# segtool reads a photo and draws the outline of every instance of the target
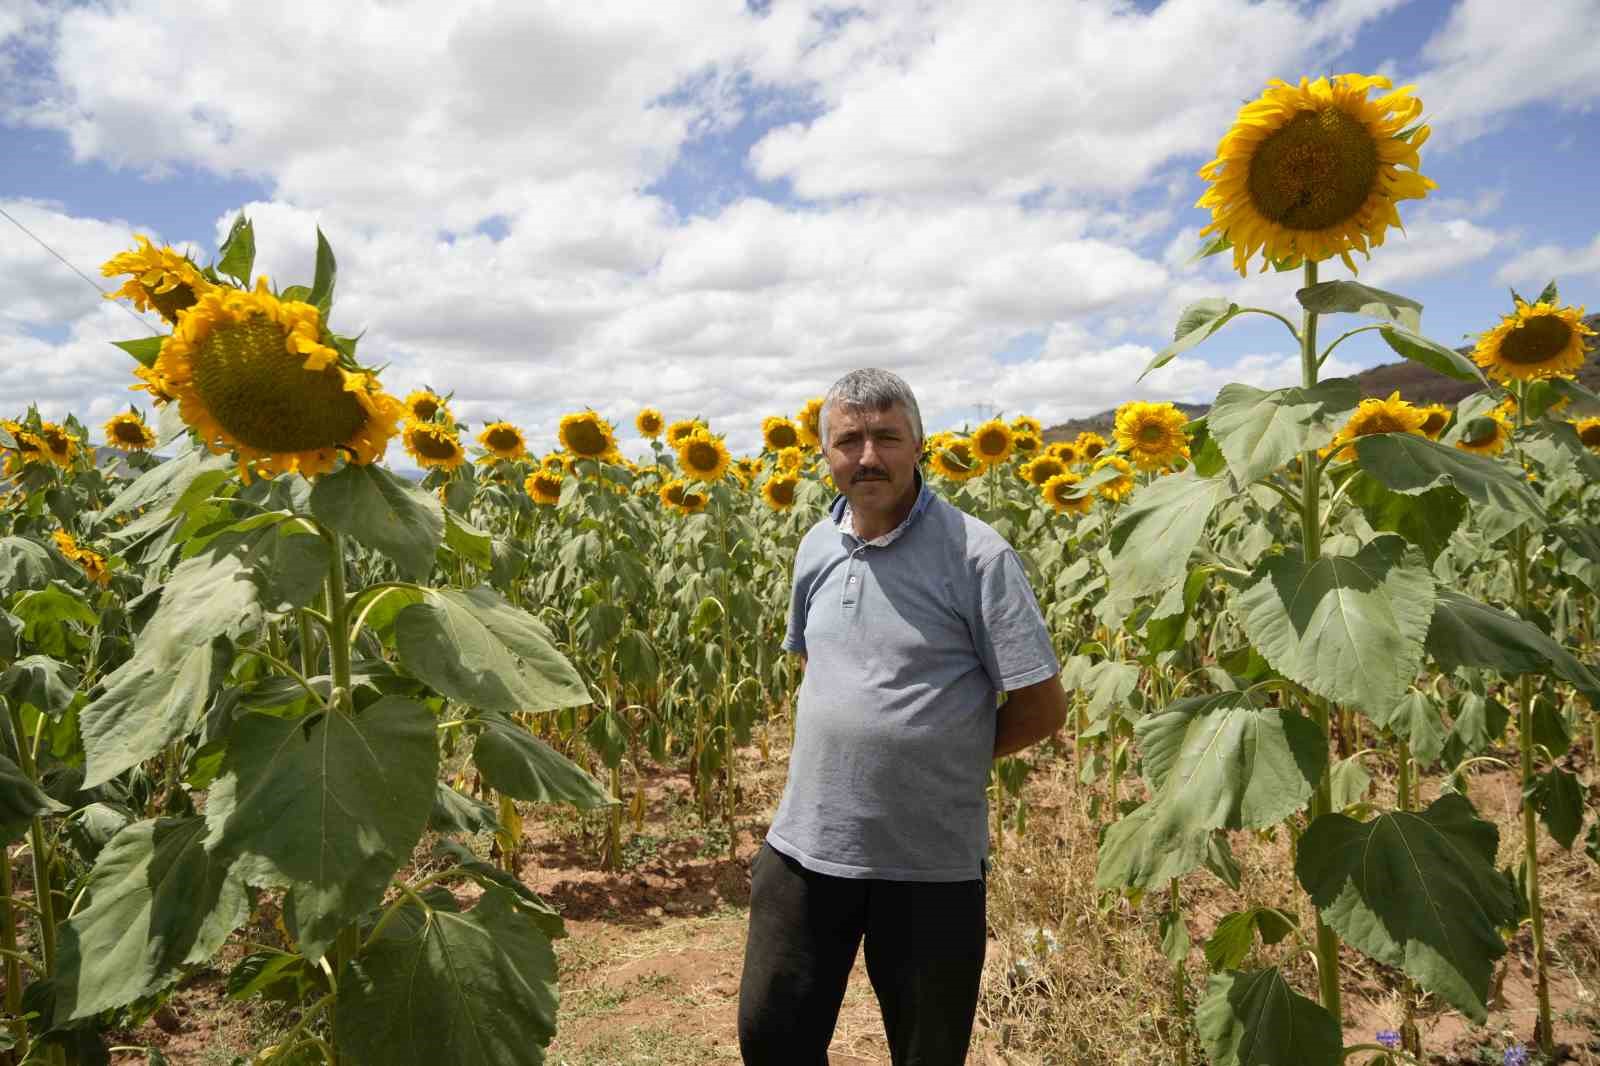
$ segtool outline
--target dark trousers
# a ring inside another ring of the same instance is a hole
[[[865,939],[867,971],[880,1006],[894,1066],[960,1066],[965,1062],[973,1025],[986,946],[985,881],[980,879],[957,882],[914,882],[843,878],[814,873],[765,843],[752,862],[751,913],[738,1012],[740,1049],[746,1066],[827,1066],[827,1053],[859,945]]]

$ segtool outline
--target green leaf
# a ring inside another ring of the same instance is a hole
[[[1532,704],[1530,725],[1534,743],[1543,746],[1553,758],[1561,758],[1571,749],[1573,736],[1570,724],[1554,701],[1544,695],[1536,696]]]
[[[444,512],[445,523],[444,540],[451,550],[480,568],[487,569],[493,565],[492,542],[490,535],[476,528],[447,508]]]
[[[1443,486],[1414,494],[1394,492],[1363,471],[1357,471],[1346,492],[1361,509],[1369,524],[1377,531],[1397,533],[1422,550],[1430,568],[1449,544],[1451,536],[1467,514],[1467,500],[1452,488]]]
[[[1368,711],[1385,710],[1397,704],[1419,669],[1435,596],[1434,578],[1398,536],[1379,536],[1351,556],[1324,557],[1309,565],[1297,554],[1267,558],[1257,569],[1258,579],[1239,596],[1246,634],[1274,669],[1321,696]]]
[[[1570,850],[1580,831],[1585,817],[1584,789],[1576,775],[1557,767],[1553,767],[1536,777],[1528,792],[1527,799],[1531,803],[1554,840],[1564,849]]]
[[[1235,491],[1229,478],[1198,478],[1191,469],[1156,480],[1137,489],[1125,507],[1123,515],[1112,530],[1109,543],[1113,556],[1108,570],[1111,582],[1121,594],[1130,597],[1163,592],[1188,574],[1189,557],[1200,540],[1207,521],[1214,508]]]
[[[156,992],[175,977],[183,964],[208,962],[250,911],[243,883],[230,870],[226,861],[204,849],[205,818],[144,820],[124,829],[101,851],[88,880],[88,904],[62,925],[54,1018],[60,1023],[89,1017]]]
[[[1207,417],[1212,437],[1217,440],[1234,476],[1244,485],[1260,480],[1303,451],[1320,448],[1331,441],[1349,414],[1360,403],[1360,391],[1354,380],[1341,378],[1324,381],[1310,388],[1285,388],[1267,391],[1236,383],[1223,386]]]
[[[1321,1005],[1293,991],[1276,967],[1260,971],[1219,973],[1208,978],[1205,995],[1195,1008],[1195,1030],[1215,1066],[1342,1066],[1341,1026]]]
[[[1168,910],[1163,912],[1158,919],[1158,927],[1163,953],[1170,962],[1177,964],[1184,962],[1191,948],[1191,941],[1187,927],[1181,912]]]
[[[0,675],[0,696],[6,697],[17,707],[27,703],[49,717],[56,718],[66,711],[74,699],[79,678],[78,670],[47,656],[33,655],[16,661]]]
[[[474,908],[465,914],[439,908],[392,925],[395,930],[368,946],[340,978],[336,1011],[335,1043],[355,1063],[391,1066],[538,1066],[556,1030],[557,964],[551,945],[535,920],[518,907],[516,896],[501,887],[488,888]],[[406,903],[406,911],[417,912],[416,903]]]
[[[1510,718],[1510,711],[1497,700],[1470,691],[1463,694],[1456,703],[1454,721],[1445,745],[1444,756],[1448,765],[1457,766],[1467,756],[1483,752],[1502,738]]]
[[[1538,298],[1534,303],[1542,303],[1555,304],[1559,302],[1559,292],[1556,280],[1552,279],[1542,290]]]
[[[1210,968],[1213,972],[1237,969],[1254,948],[1256,936],[1259,934],[1263,943],[1270,945],[1278,943],[1297,927],[1297,920],[1291,915],[1272,907],[1258,906],[1243,911],[1231,913],[1219,921],[1213,935],[1204,943],[1204,953]]]
[[[124,341],[114,341],[110,343],[134,357],[142,366],[149,368],[154,366],[166,337],[164,335],[138,338]]]
[[[1495,461],[1431,441],[1414,434],[1389,433],[1365,435],[1357,439],[1356,448],[1362,469],[1387,488],[1402,493],[1417,494],[1440,485],[1449,485],[1481,505],[1492,505],[1538,528],[1545,524],[1544,512],[1537,497],[1523,480]]]
[[[1379,331],[1392,350],[1405,358],[1422,364],[1442,374],[1458,380],[1487,384],[1481,371],[1471,359],[1459,352],[1403,328],[1388,326]]]
[[[1425,693],[1414,690],[1409,692],[1386,714],[1372,714],[1374,720],[1408,742],[1412,755],[1419,767],[1426,767],[1438,759],[1443,750],[1446,737],[1446,730],[1437,702]]]
[[[1427,639],[1427,650],[1445,672],[1464,666],[1488,668],[1508,675],[1549,674],[1573,684],[1594,706],[1600,706],[1600,678],[1539,628],[1512,615],[1448,589],[1440,589]]]
[[[1526,454],[1541,466],[1553,477],[1575,472],[1588,481],[1600,480],[1600,456],[1583,444],[1574,426],[1567,422],[1547,422],[1530,426],[1518,435],[1518,440]]]
[[[171,503],[182,497],[199,478],[213,478],[220,473],[225,480],[234,466],[226,455],[212,455],[202,449],[191,447],[186,442],[173,458],[146,471],[124,488],[99,514],[99,521],[103,523],[118,515],[131,513],[142,508],[160,503],[167,505],[154,508],[164,518]]]
[[[1326,922],[1350,944],[1383,964],[1399,967],[1422,986],[1481,1024],[1484,1020],[1493,962],[1506,952],[1498,930],[1516,919],[1516,904],[1507,881],[1493,867],[1499,835],[1494,825],[1480,819],[1464,795],[1448,792],[1421,813],[1387,812],[1365,824],[1340,814],[1325,815],[1308,826],[1297,851],[1296,873]]]
[[[47,586],[56,573],[56,566],[47,548],[33,541],[19,536],[0,537],[0,601],[11,594],[26,589],[36,589]]]
[[[1222,298],[1207,298],[1188,305],[1182,312],[1174,334],[1174,341],[1155,356],[1140,375],[1140,379],[1152,371],[1165,365],[1178,355],[1200,343],[1223,326],[1240,312],[1239,306]]]
[[[1396,323],[1411,334],[1420,333],[1422,304],[1409,298],[1349,281],[1340,280],[1321,283],[1297,290],[1296,296],[1303,308],[1318,313],[1354,313],[1382,321]]]
[[[337,268],[334,254],[328,241],[318,226],[317,231],[317,247],[314,280],[305,301],[316,306],[321,314],[323,327],[327,326],[335,289]]]
[[[644,633],[631,628],[623,631],[617,646],[619,675],[624,682],[641,685],[653,685],[659,677],[659,658],[653,644]]]
[[[496,790],[517,799],[533,802],[564,802],[588,810],[620,803],[597,780],[514,721],[490,715],[481,721],[482,730],[473,752],[473,760],[487,783]]]
[[[255,254],[255,243],[252,223],[241,213],[235,219],[224,242],[220,248],[217,270],[232,277],[248,288],[251,284],[251,278]]]
[[[1343,811],[1365,799],[1372,782],[1371,776],[1362,765],[1358,755],[1337,761],[1330,773],[1332,810]]]
[[[463,794],[444,782],[437,782],[433,806],[430,812],[427,825],[430,830],[441,833],[450,832],[468,833],[495,832],[501,828],[494,808]]]
[[[17,764],[0,754],[0,845],[9,845],[26,834],[34,817],[39,815],[64,813],[70,809],[46,795],[22,771]]]
[[[337,712],[290,720],[256,712],[240,715],[230,738],[224,772],[211,791],[207,807],[208,849],[237,858],[239,874],[251,885],[289,888],[285,910],[297,929],[302,950],[311,959],[328,952],[339,929],[379,903],[394,874],[411,856],[434,801],[438,756],[433,716],[419,704],[392,695],[375,702],[353,717]]]
[[[391,558],[405,578],[424,580],[433,568],[435,555],[444,537],[443,510],[437,498],[376,464],[348,464],[336,473],[318,478],[311,494],[311,510],[320,522]]]
[[[446,839],[438,842],[434,850],[434,858],[448,858],[485,888],[497,886],[513,893],[517,898],[519,907],[534,919],[543,933],[551,940],[564,938],[568,935],[559,912],[549,905],[535,892],[510,873],[478,858],[475,853],[456,841]]]
[[[613,709],[605,708],[600,710],[591,719],[584,735],[589,748],[600,756],[602,763],[613,770],[619,766],[628,746],[629,730],[625,721]]]
[[[1205,864],[1210,850],[1211,832],[1192,832],[1175,836],[1171,824],[1157,825],[1163,813],[1154,802],[1144,804],[1115,822],[1107,829],[1099,850],[1095,883],[1098,890],[1147,889],[1188,873]]]

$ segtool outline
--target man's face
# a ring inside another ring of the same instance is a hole
[[[896,403],[883,412],[836,406],[828,410],[828,442],[825,455],[835,484],[857,510],[880,511],[890,509],[911,492],[920,448],[914,436],[907,412]]]

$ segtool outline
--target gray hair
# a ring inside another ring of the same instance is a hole
[[[905,381],[890,371],[874,368],[864,368],[852,371],[834,383],[826,393],[819,417],[819,437],[825,449],[828,441],[828,411],[835,405],[850,409],[883,412],[897,405],[905,409],[917,446],[921,446],[925,439],[919,407],[912,391]]]

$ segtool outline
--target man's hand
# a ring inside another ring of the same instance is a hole
[[[1005,703],[999,708],[994,751],[995,758],[1013,754],[1053,734],[1062,727],[1068,715],[1068,702],[1058,674],[1043,681],[1008,692]]]

